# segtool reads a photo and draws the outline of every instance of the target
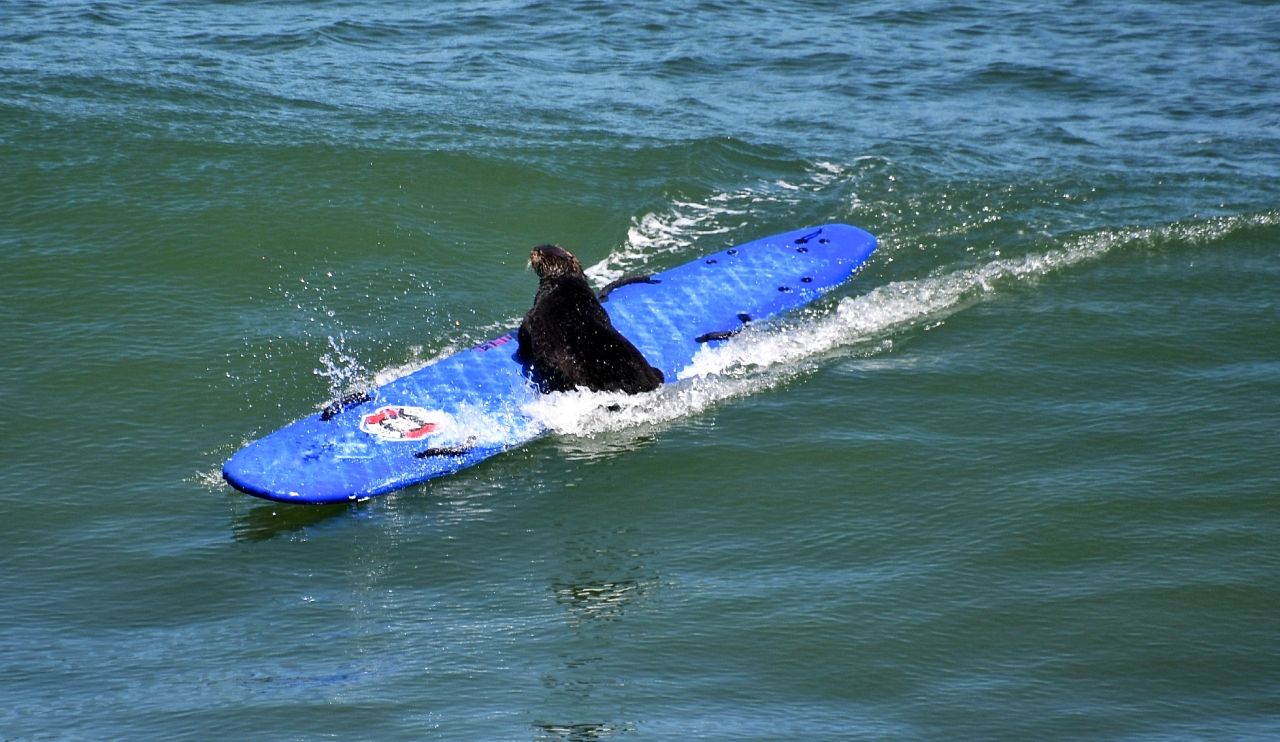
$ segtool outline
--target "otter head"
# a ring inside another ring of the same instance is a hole
[[[540,245],[532,249],[530,255],[530,263],[540,279],[553,278],[568,275],[583,275],[583,270],[579,261],[572,253],[556,245]]]

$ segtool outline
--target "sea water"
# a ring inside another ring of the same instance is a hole
[[[1280,14],[1270,2],[739,2],[211,3],[190,1],[0,4],[0,291],[3,316],[0,739],[1267,739],[1280,734],[1280,136]],[[552,434],[453,477],[351,507],[292,507],[255,500],[220,483],[220,465],[238,447],[351,391],[381,383],[513,328],[533,298],[528,248],[553,241],[578,253],[594,283],[665,268],[775,232],[838,220],[869,229],[881,246],[853,282],[801,313],[753,327],[696,359],[675,384],[637,398],[558,394],[535,405]]]

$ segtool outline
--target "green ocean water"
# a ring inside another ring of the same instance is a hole
[[[287,5],[252,2],[0,3],[0,415],[0,559],[0,739],[1272,739],[1280,728],[1280,82],[1280,18],[1271,2],[834,3],[792,2],[383,4],[360,0]],[[453,477],[351,507],[298,508],[255,500],[220,483],[221,463],[243,444],[312,411],[349,386],[389,378],[513,327],[533,297],[528,247],[553,241],[575,250],[596,280],[664,268],[774,232],[836,220],[876,233],[881,247],[857,279],[807,312],[735,337],[707,375],[661,391],[621,417],[559,404],[551,435]]]

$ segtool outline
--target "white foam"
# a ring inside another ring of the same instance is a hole
[[[516,410],[494,411],[485,406],[470,404],[461,404],[452,414],[453,427],[432,438],[434,446],[476,446],[483,447],[508,445],[513,437],[517,437],[530,426],[529,421],[518,414]]]

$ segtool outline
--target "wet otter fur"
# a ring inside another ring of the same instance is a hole
[[[565,391],[580,388],[595,391],[614,391],[632,394],[654,390],[664,382],[664,373],[649,364],[640,351],[612,325],[608,315],[587,282],[580,263],[569,251],[554,245],[541,245],[531,249],[530,262],[540,280],[532,307],[519,326],[517,359],[532,369],[534,378],[543,392]]]

